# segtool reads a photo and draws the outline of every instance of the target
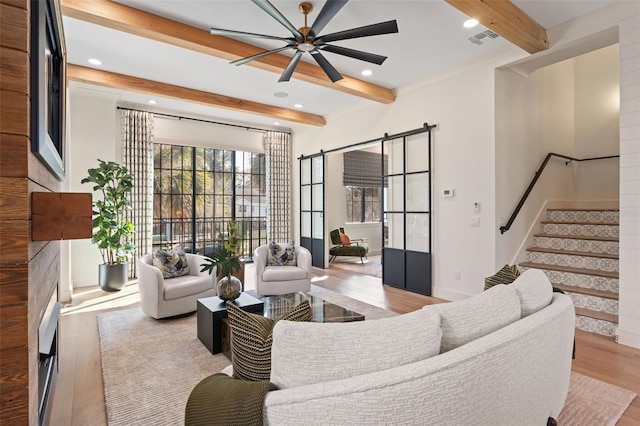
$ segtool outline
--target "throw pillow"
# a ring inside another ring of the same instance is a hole
[[[227,310],[231,332],[231,346],[233,373],[233,377],[238,379],[255,381],[264,380],[269,380],[271,372],[271,350],[273,338],[272,333],[274,325],[281,320],[292,321],[311,321],[311,308],[308,300],[304,300],[281,317],[275,321],[256,314],[249,313],[244,311],[231,302],[226,303]]]
[[[295,250],[295,246],[293,242],[285,243],[281,243],[271,242],[269,246],[269,253],[267,261],[267,266],[296,266]]]
[[[484,290],[487,290],[492,287],[499,284],[509,284],[516,280],[520,274],[516,265],[504,265],[497,273],[492,276],[485,278],[485,285]]]
[[[184,248],[180,246],[177,246],[169,250],[158,249],[153,255],[153,265],[159,269],[162,273],[164,278],[171,278],[186,275],[189,273],[189,269]]]
[[[340,235],[341,244],[345,247],[351,247],[351,243],[350,239],[346,234],[342,233]]]
[[[542,270],[534,269],[529,269],[517,278],[512,284],[516,290],[521,303],[521,315],[523,318],[534,313],[550,304],[553,296],[553,287],[547,276]]]
[[[470,298],[454,302],[426,306],[423,310],[433,310],[441,315],[442,342],[440,353],[449,351],[500,329],[520,319],[521,315],[520,301],[515,288],[507,285],[496,285],[488,290]]]
[[[275,325],[273,333],[272,364],[270,381],[282,389],[346,378],[389,369],[411,363],[437,355],[439,351],[442,334],[439,315],[435,311],[420,310],[391,318],[344,323],[306,323],[280,322]]]

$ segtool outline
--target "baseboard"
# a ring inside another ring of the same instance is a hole
[[[640,334],[634,332],[623,330],[618,327],[616,331],[617,338],[617,342],[624,345],[629,346],[640,349]]]
[[[433,289],[432,296],[445,300],[450,301],[454,301],[466,299],[473,295],[465,293],[449,290],[436,286]]]

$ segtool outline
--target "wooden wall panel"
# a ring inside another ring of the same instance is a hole
[[[0,264],[6,264],[19,263],[28,261],[29,253],[29,242],[30,238],[29,231],[29,221],[24,220],[22,221],[0,221]]]
[[[24,263],[14,265],[0,264],[0,307],[4,306],[24,304],[24,305],[28,304],[28,264]]]
[[[28,352],[26,346],[12,349],[2,349],[0,352],[0,369],[3,373],[0,377],[0,386],[2,390],[0,393],[0,424],[5,425],[25,425],[29,423],[29,400],[23,397],[28,388],[29,384]]]
[[[29,282],[28,286],[30,319],[30,328],[35,325],[39,324],[42,315],[59,280],[60,274],[60,241],[51,241],[29,262],[28,266]],[[38,332],[36,326],[35,332]]]
[[[61,183],[37,157],[29,150],[28,155],[28,173],[29,179],[39,184],[42,189],[39,190],[46,190],[54,192],[60,191]]]
[[[0,90],[7,91],[12,91],[20,93],[29,93],[29,56],[26,52],[6,47],[0,47],[0,70],[2,77],[0,81]]]
[[[0,45],[25,52],[29,52],[29,41],[30,43],[29,30],[30,27],[29,22],[29,3],[26,1],[9,1],[3,0],[0,4]]]
[[[29,205],[28,182],[27,178],[12,178],[0,176],[0,221],[15,220],[20,220],[24,221],[29,219]]]
[[[27,94],[22,94],[14,92],[1,90],[0,97],[2,100],[2,107],[0,110],[0,123],[2,123],[2,132],[6,133],[22,135],[29,135],[29,98]]]
[[[16,135],[0,133],[0,175],[7,177],[28,177],[28,153],[30,149],[30,139],[24,135]]]
[[[4,350],[22,347],[26,349],[28,346],[28,337],[26,332],[25,334],[25,324],[28,324],[28,305],[14,305],[12,306],[4,306],[0,311],[0,320],[2,324],[2,328],[0,328],[0,339],[2,342],[2,349]]]

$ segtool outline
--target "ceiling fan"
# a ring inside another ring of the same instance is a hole
[[[235,38],[264,38],[284,41],[288,44],[283,47],[267,51],[231,62],[235,65],[241,65],[260,58],[289,49],[296,51],[281,76],[278,82],[289,81],[303,53],[309,52],[318,64],[333,82],[340,80],[342,76],[321,53],[322,50],[380,65],[388,58],[384,56],[334,45],[326,43],[344,40],[399,32],[395,20],[387,21],[324,35],[318,35],[327,24],[349,0],[327,0],[311,27],[307,27],[307,15],[313,11],[312,3],[304,2],[299,5],[299,10],[304,16],[305,22],[303,27],[297,29],[267,0],[251,0],[257,5],[291,32],[293,36],[287,38],[261,34],[214,28],[210,31],[212,35],[220,35]]]

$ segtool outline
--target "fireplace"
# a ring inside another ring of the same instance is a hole
[[[50,401],[56,376],[58,371],[58,327],[60,315],[60,304],[57,299],[57,291],[55,291],[49,302],[42,318],[39,328],[39,364],[38,368],[39,386],[39,421],[40,425],[44,425],[48,424]]]

